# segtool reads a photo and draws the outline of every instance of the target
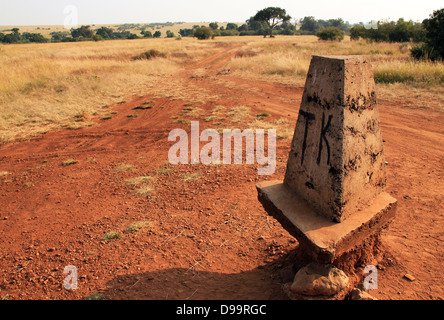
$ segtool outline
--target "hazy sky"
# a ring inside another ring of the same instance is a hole
[[[221,0],[216,2],[208,0],[113,0],[0,0],[0,25],[63,25],[67,17],[72,11],[65,13],[63,9],[72,4],[78,13],[78,24],[112,24],[127,23],[174,22],[182,21],[187,22],[243,22],[259,10],[269,6],[275,6],[283,8],[294,18],[302,18],[306,16],[313,16],[317,19],[341,18],[352,23],[364,21],[388,19],[395,20],[402,17],[408,20],[421,21],[429,16],[433,11],[444,7],[444,0],[397,0],[393,1],[387,0],[357,1],[349,0],[277,0],[273,1],[255,0]]]

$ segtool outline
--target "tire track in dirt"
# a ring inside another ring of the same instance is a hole
[[[143,143],[151,144],[162,139],[167,139],[168,132],[173,128],[168,129],[164,127],[164,123],[170,123],[170,117],[181,109],[182,105],[171,98],[156,98],[153,102],[153,108],[141,111],[130,110],[146,101],[152,98],[148,95],[141,97],[136,97],[129,101],[122,104],[117,104],[109,107],[110,110],[117,111],[118,115],[113,115],[112,119],[106,120],[94,119],[98,123],[90,128],[83,128],[76,130],[68,130],[64,129],[54,130],[40,137],[14,142],[0,146],[3,160],[10,159],[32,160],[43,159],[47,157],[66,156],[99,151],[103,153],[112,152],[112,146],[106,147],[98,147],[95,145],[109,145],[110,140],[123,140],[119,145],[126,145],[125,140],[134,138],[134,136],[147,138],[149,136],[149,140],[144,139]],[[192,71],[198,69],[203,68],[208,72],[215,70],[231,59],[242,44],[224,48],[218,53],[180,71],[171,77],[181,77],[188,80]],[[137,118],[133,119],[125,118],[124,113],[138,114]],[[76,150],[84,141],[88,141],[89,147]],[[39,150],[48,148],[64,150],[59,151],[43,152]],[[169,104],[169,108],[163,107]]]
[[[206,71],[211,71],[216,69],[222,66],[227,62],[234,56],[238,49],[247,44],[243,43],[244,44],[229,45],[220,52],[205,59],[184,69],[188,72],[197,69],[204,68],[208,70]]]

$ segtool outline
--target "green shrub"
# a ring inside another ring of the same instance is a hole
[[[425,19],[422,23],[426,31],[425,38],[425,43],[421,46],[417,46],[411,49],[411,54],[413,58],[420,59],[425,59],[434,61],[437,60],[444,60],[444,8],[439,10],[436,10],[431,14],[429,19]]]
[[[99,41],[103,40],[102,36],[98,35],[99,34],[95,34],[92,38],[93,41]]]
[[[113,37],[113,29],[105,27],[101,27],[96,31],[96,35],[102,36],[101,37],[104,39],[112,39]]]
[[[237,36],[241,33],[240,32],[236,30],[230,29],[231,30],[226,30],[220,31],[220,36]]]
[[[411,55],[414,59],[421,60],[430,60],[434,61],[440,59],[440,56],[438,52],[432,47],[428,44],[421,44],[423,45],[418,45],[412,48],[411,51]]]
[[[358,40],[361,38],[365,38],[366,36],[366,28],[362,25],[357,25],[351,28],[350,29],[350,39],[353,40]]]
[[[194,31],[194,37],[195,37],[200,40],[203,40],[208,39],[213,36],[213,31],[212,29],[208,27],[203,26],[198,28]]]
[[[38,33],[34,33],[24,32],[21,37],[22,39],[22,41],[27,41],[31,42],[44,43],[48,42],[48,39],[47,39],[42,35]]]
[[[3,43],[7,43],[11,44],[14,43],[18,43],[20,40],[20,35],[21,34],[13,32],[15,33],[10,33],[5,35],[2,40]]]
[[[153,36],[153,34],[149,31],[144,31],[146,30],[142,31],[141,30],[141,34],[146,38],[152,38]]]
[[[80,27],[75,29],[73,29],[71,30],[71,34],[73,38],[83,38],[90,39],[93,37],[94,33],[90,28],[90,26],[88,25],[84,25]]]
[[[326,28],[321,31],[317,33],[319,40],[325,40],[338,41],[342,41],[344,37],[345,33],[345,32],[335,27],[328,27],[330,28]]]

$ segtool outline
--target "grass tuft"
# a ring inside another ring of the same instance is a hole
[[[132,60],[141,60],[145,59],[149,60],[155,58],[162,57],[160,58],[165,58],[166,56],[166,54],[155,49],[151,49],[147,51],[146,51],[139,55],[132,57]]]
[[[153,106],[151,105],[140,105],[135,107],[134,106],[133,110],[144,110],[153,108]]]
[[[132,186],[136,186],[142,184],[150,183],[154,178],[150,176],[139,176],[141,177],[137,177],[125,180],[126,184]]]
[[[173,172],[173,169],[171,168],[158,168],[160,169],[155,169],[154,171],[159,174],[167,174]]]
[[[201,178],[201,173],[197,172],[195,173],[188,173],[184,175],[183,180],[184,182],[193,181],[197,180]]]
[[[105,240],[110,241],[117,240],[121,238],[121,234],[117,232],[113,231],[111,231],[103,235],[102,239]]]
[[[238,123],[244,120],[250,116],[250,108],[246,106],[240,106],[232,108],[227,112],[227,115],[232,123]]]
[[[134,167],[136,166],[129,164],[122,164],[120,165],[116,167],[115,166],[115,170],[120,171],[130,171],[136,168]]]
[[[152,222],[150,221],[137,221],[132,223],[126,228],[127,229],[123,232],[128,233],[134,233],[146,228],[150,227],[152,224]]]
[[[100,293],[96,293],[94,294],[93,294],[85,298],[85,300],[104,300],[105,298],[106,297],[102,294]]]
[[[138,195],[150,195],[154,192],[154,188],[151,186],[145,186],[140,188],[139,188],[135,190],[135,194]]]
[[[67,166],[72,165],[78,163],[78,160],[72,159],[73,158],[69,159],[63,162],[62,165],[63,166]]]
[[[265,112],[261,113],[260,113],[256,115],[256,118],[260,120],[264,119],[264,118],[269,116],[269,114]]]

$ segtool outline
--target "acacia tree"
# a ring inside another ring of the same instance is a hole
[[[266,23],[268,27],[269,35],[270,37],[274,37],[272,33],[274,28],[280,23],[286,22],[290,20],[291,18],[290,16],[286,14],[286,10],[278,7],[268,7],[257,12],[255,16],[254,15],[253,20],[258,21],[262,21]],[[264,34],[264,37],[266,37],[266,34]]]

